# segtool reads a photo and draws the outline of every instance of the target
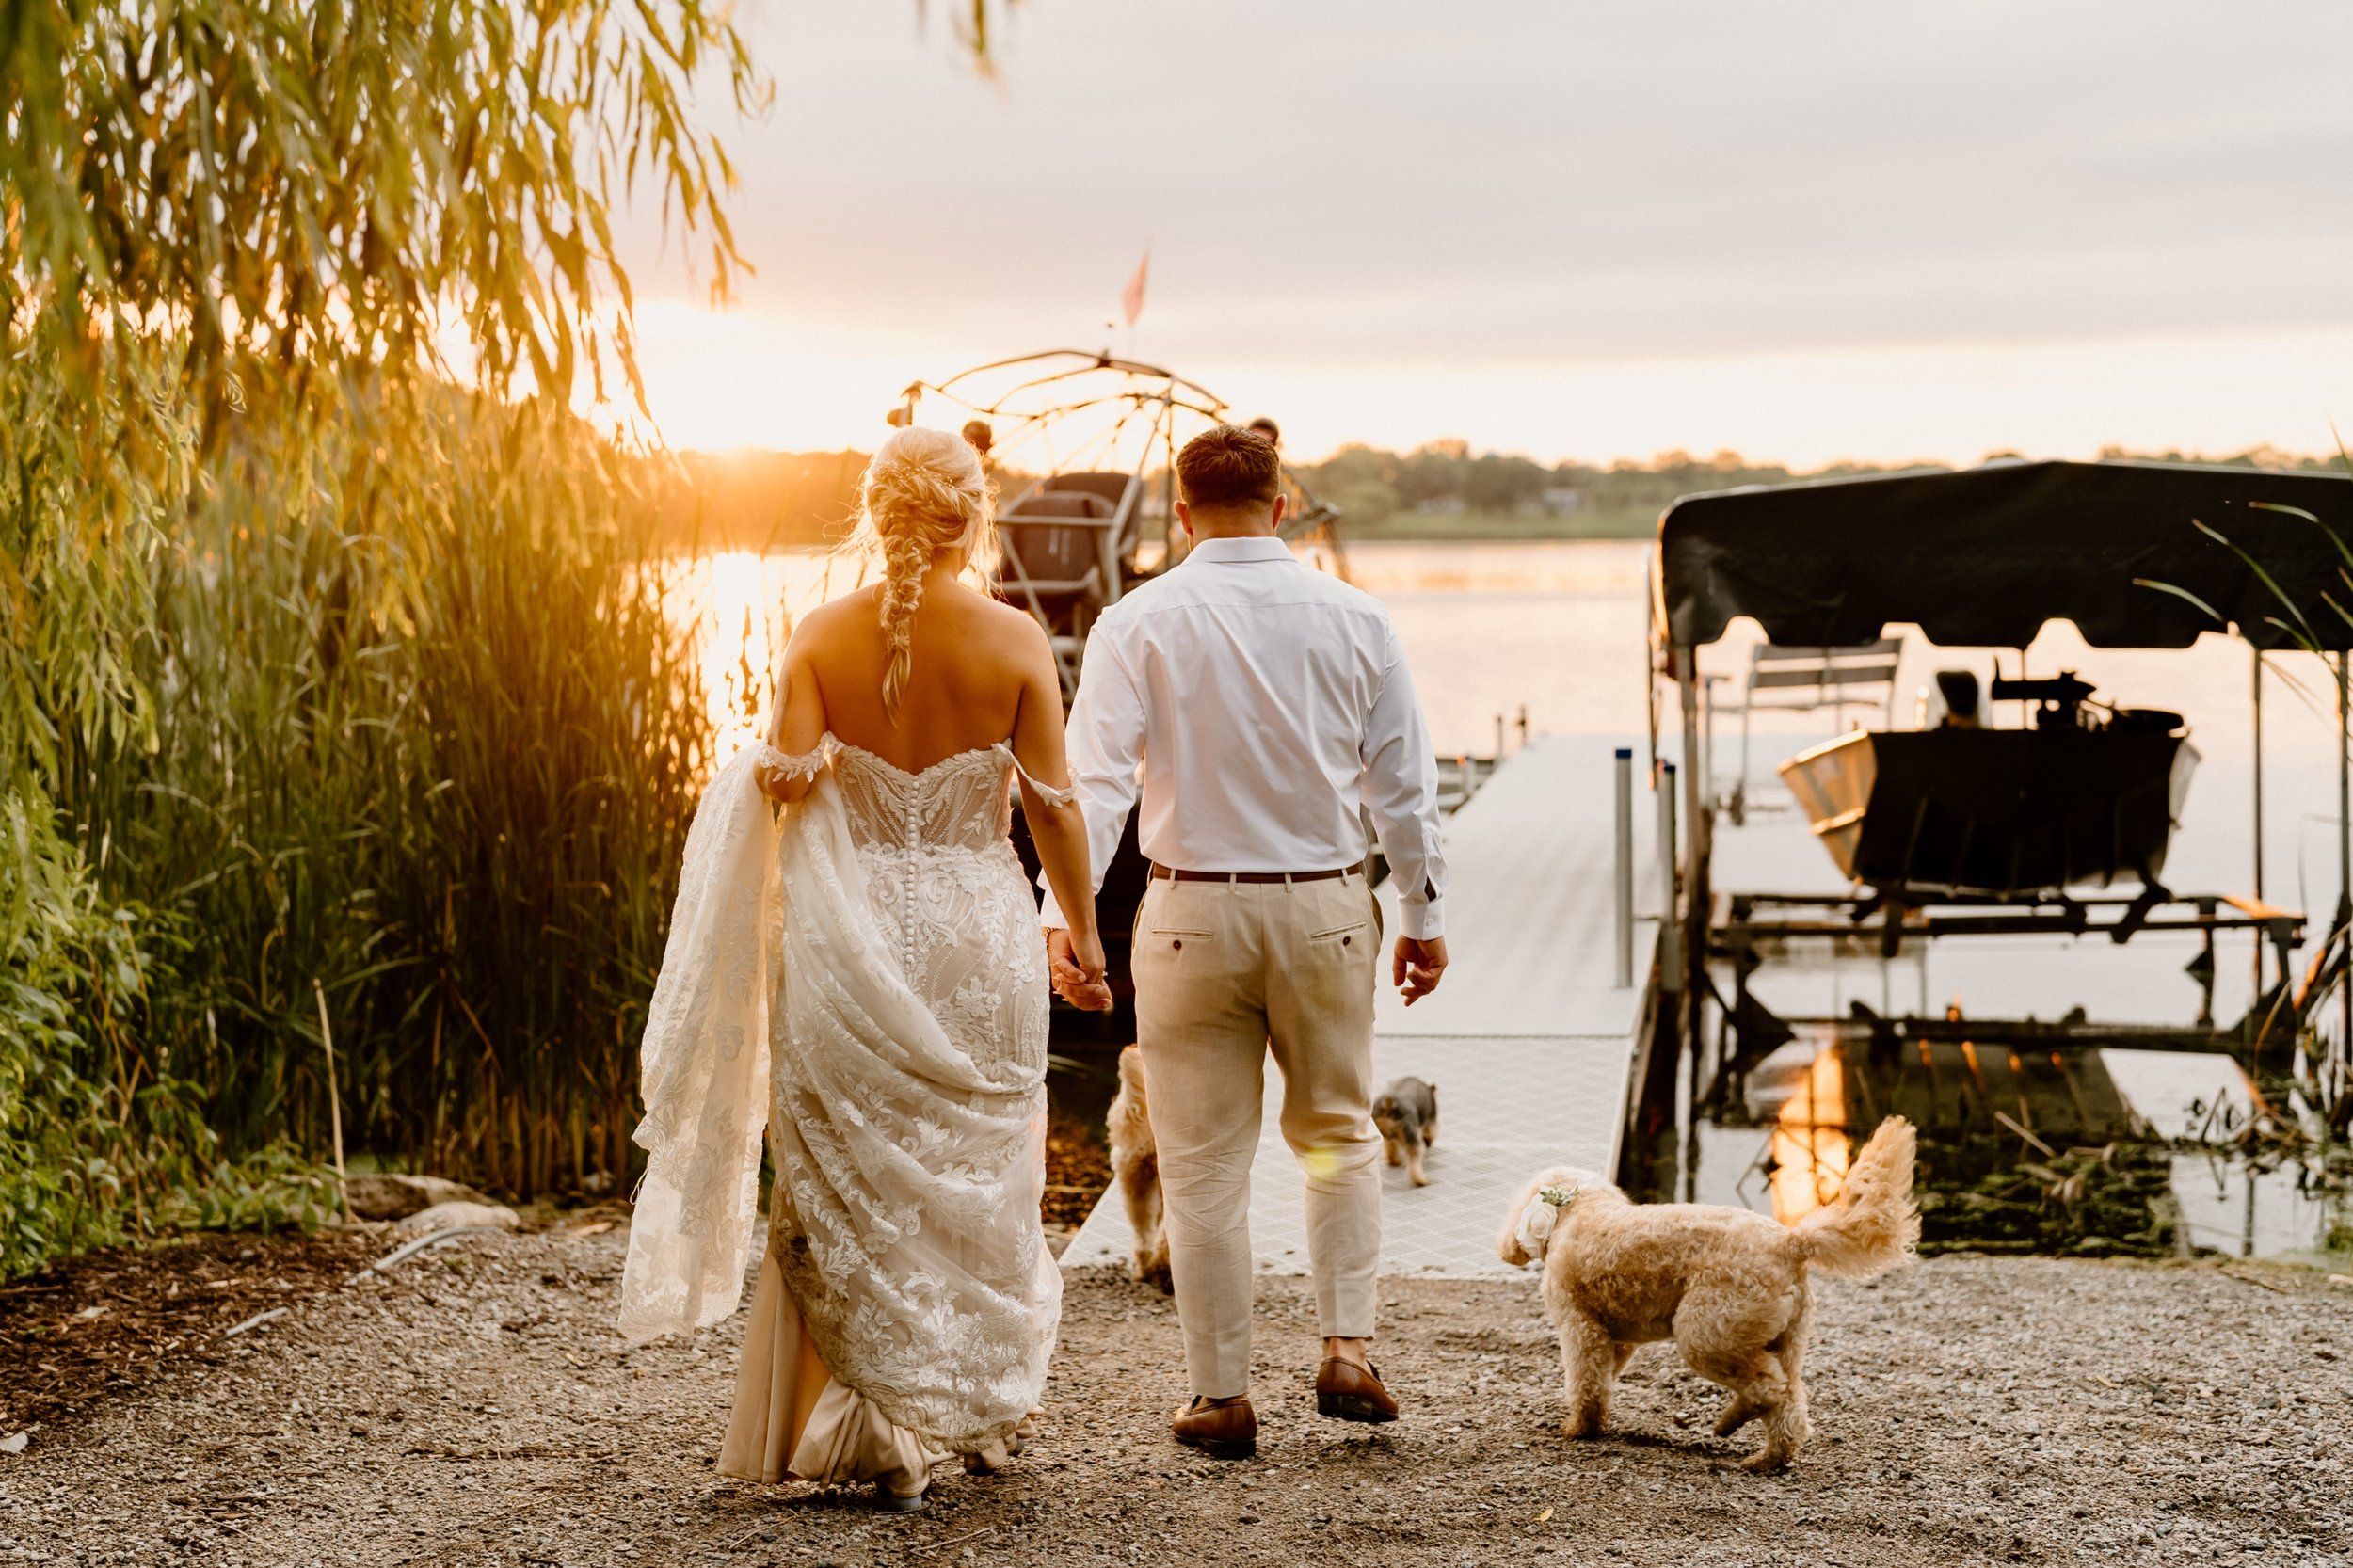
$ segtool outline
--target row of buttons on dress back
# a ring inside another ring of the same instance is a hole
[[[903,936],[903,972],[912,981],[916,965],[916,927],[915,917],[920,826],[920,800],[915,789],[909,788],[906,801],[904,851],[905,866],[904,894],[900,911]]]

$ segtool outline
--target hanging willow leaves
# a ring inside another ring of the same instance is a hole
[[[504,392],[520,376],[562,396],[582,361],[600,376],[609,356],[634,382],[625,337],[600,325],[602,309],[629,296],[610,228],[616,201],[643,182],[702,248],[722,294],[740,264],[718,200],[733,178],[723,149],[687,118],[693,88],[712,77],[746,110],[766,91],[726,12],[693,0],[619,6],[605,0],[417,0],[389,4],[261,0],[145,0],[105,5],[11,0],[0,79],[11,137],[0,172],[11,216],[7,260],[11,285],[67,327],[127,318],[185,331],[199,382],[216,417],[236,356],[308,372],[352,362],[390,371],[438,364],[446,334],[466,345],[471,377]]]
[[[727,11],[694,1],[408,0],[387,4],[250,0],[0,0],[0,1274],[148,1223],[233,1160],[308,1142],[324,1107],[314,1029],[287,1000],[322,982],[352,1050],[345,1112],[383,1147],[441,1143],[515,1183],[553,1179],[560,1129],[570,1179],[620,1158],[633,1040],[684,799],[705,741],[695,682],[635,534],[675,477],[666,462],[599,439],[567,412],[575,392],[638,394],[615,217],[629,198],[658,204],[722,296],[742,269],[722,208],[733,170],[695,113],[759,107],[767,90]]]

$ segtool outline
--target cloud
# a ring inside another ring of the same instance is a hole
[[[775,113],[731,137],[745,178],[731,210],[758,275],[744,290],[747,312],[887,360],[931,345],[938,366],[1054,343],[1095,343],[1144,244],[1153,246],[1153,285],[1138,347],[1182,365],[1269,365],[1296,379],[1357,374],[1558,376],[1630,367],[1830,356],[2227,340],[2237,363],[2257,344],[2353,328],[2353,204],[2345,200],[2353,10],[2255,0],[2220,9],[2171,0],[1987,1],[1967,6],[1500,3],[1444,8],[1343,0],[1200,0],[1160,8],[1029,0],[1012,12],[995,82],[981,81],[893,0],[799,0],[767,14],[760,42],[779,87]],[[648,294],[687,292],[676,269],[654,264],[639,280]],[[658,236],[641,225],[631,244],[651,263]]]

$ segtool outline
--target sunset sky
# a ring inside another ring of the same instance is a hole
[[[1550,460],[1726,449],[1808,466],[1844,456],[1972,461],[1993,448],[2089,456],[2100,447],[2326,450],[2332,414],[2353,434],[2353,8],[2308,0],[2080,0],[1918,7],[1851,3],[1385,4],[1357,0],[1021,1],[1000,34],[994,80],[958,57],[940,6],[922,27],[914,0],[763,0],[747,21],[778,90],[763,120],[721,124],[744,174],[731,211],[755,276],[729,311],[713,314],[648,209],[630,231],[651,401],[667,440],[689,448],[871,446],[899,386],[1035,347],[1115,345],[1204,381],[1246,414],[1273,413],[1305,457],[1353,440],[1403,447],[1448,435]],[[1134,334],[1105,327],[1148,244],[1150,295]]]

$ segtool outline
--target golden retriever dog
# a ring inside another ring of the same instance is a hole
[[[1559,1332],[1571,1437],[1596,1436],[1606,1425],[1614,1380],[1639,1344],[1672,1338],[1688,1367],[1732,1395],[1715,1430],[1725,1436],[1761,1416],[1766,1444],[1743,1467],[1767,1471],[1785,1465],[1810,1433],[1801,1368],[1810,1326],[1810,1270],[1849,1278],[1868,1278],[1908,1260],[1919,1238],[1919,1221],[1913,1192],[1917,1135],[1909,1121],[1891,1116],[1855,1156],[1837,1199],[1790,1226],[1743,1208],[1683,1204],[1638,1205],[1597,1176],[1563,1167],[1537,1174],[1512,1205],[1497,1247],[1506,1263],[1541,1262],[1545,1313]]]
[[[1150,1125],[1146,1082],[1141,1048],[1128,1044],[1117,1059],[1120,1087],[1107,1113],[1110,1161],[1124,1201],[1133,1235],[1132,1272],[1136,1281],[1157,1284],[1164,1292],[1173,1288],[1155,1139]]]

